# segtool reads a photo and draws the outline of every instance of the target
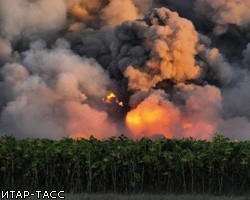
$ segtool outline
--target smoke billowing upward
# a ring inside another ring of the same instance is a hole
[[[12,134],[18,137],[46,137],[58,139],[67,136],[75,138],[95,136],[100,139],[123,134],[133,138],[165,136],[171,138],[193,137],[199,139],[211,139],[214,132],[220,132],[231,138],[243,140],[250,139],[250,36],[250,2],[246,0],[192,0],[188,2],[183,0],[171,0],[167,1],[157,0],[55,0],[51,1],[47,0],[0,0],[0,135]]]

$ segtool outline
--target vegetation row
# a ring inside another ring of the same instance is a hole
[[[162,138],[163,139],[152,140],[145,138],[135,141],[129,139],[122,135],[117,138],[110,138],[106,140],[98,140],[94,138],[75,140],[68,138],[57,141],[46,139],[17,139],[11,136],[6,136],[0,137],[0,190],[6,190],[10,189],[21,190],[64,190],[70,192],[119,192],[123,193],[140,192],[146,192],[161,193],[165,192],[176,193],[213,193],[228,194],[232,193],[243,194],[249,193],[250,185],[250,141],[246,141],[242,142],[232,141],[220,135],[216,135],[212,141],[204,141],[191,139],[173,140]]]

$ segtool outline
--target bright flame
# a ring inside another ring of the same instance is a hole
[[[182,110],[169,101],[160,96],[153,94],[140,103],[137,107],[133,109],[127,114],[126,119],[126,124],[135,139],[138,139],[142,137],[152,137],[158,135],[162,135],[168,138],[175,138],[190,137],[202,139],[211,139],[212,135],[210,134],[214,132],[216,124],[205,118],[208,116],[201,116],[199,113],[191,112],[196,104],[192,105],[184,110]],[[190,111],[186,109],[192,110]]]
[[[103,101],[104,102],[108,104],[112,104],[113,100],[114,101],[120,106],[123,107],[124,106],[123,102],[119,101],[116,96],[114,92],[111,92],[107,97],[102,99]]]
[[[146,137],[151,137],[156,134],[161,134],[165,136],[165,137],[172,138],[173,136],[170,129],[173,120],[174,122],[178,116],[178,112],[171,104],[165,103],[164,107],[159,104],[161,104],[159,100],[154,96],[151,97],[145,100],[134,109],[130,111],[127,115],[126,119],[126,123],[135,138]],[[167,109],[164,108],[169,108]]]
[[[116,99],[116,96],[112,91],[106,98],[105,102],[111,104],[112,99]]]

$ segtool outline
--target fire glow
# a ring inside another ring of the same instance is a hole
[[[119,101],[116,96],[114,92],[110,92],[107,96],[108,97],[102,98],[102,100],[103,102],[108,104],[112,104],[114,102],[120,106],[123,107],[124,106],[123,102]]]
[[[133,137],[136,138],[147,137],[151,137],[155,134],[159,133],[163,135],[168,138],[172,138],[172,134],[168,132],[168,126],[170,123],[171,118],[170,120],[165,114],[166,114],[165,110],[158,107],[153,108],[152,106],[145,107],[139,106],[137,109],[130,111],[126,117],[126,124],[133,134]]]

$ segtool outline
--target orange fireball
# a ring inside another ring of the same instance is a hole
[[[151,137],[158,134],[164,135],[166,137],[171,138],[173,137],[171,129],[173,124],[175,124],[179,116],[179,110],[174,107],[170,102],[164,101],[156,95],[152,95],[145,100],[134,109],[128,113],[126,119],[126,123],[128,127],[133,134],[133,138],[147,137]]]

